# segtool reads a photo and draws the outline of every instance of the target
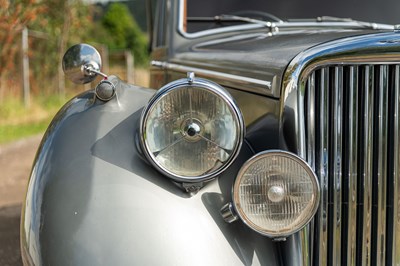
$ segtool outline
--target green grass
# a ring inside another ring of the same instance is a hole
[[[6,143],[27,137],[35,135],[44,133],[49,124],[49,119],[48,121],[32,122],[24,124],[16,125],[0,125],[0,144],[2,144]]]
[[[11,142],[16,140],[35,135],[44,133],[52,118],[64,103],[66,101],[55,95],[49,96],[36,96],[31,100],[31,104],[29,108],[25,108],[21,100],[17,98],[8,98],[3,100],[0,104],[0,144]]]
[[[31,103],[29,108],[25,108],[24,104],[20,97],[10,96],[0,100],[0,144],[6,143],[34,135],[44,133],[51,120],[59,109],[63,106],[67,99],[78,93],[85,88],[81,86],[79,86],[74,89],[67,91],[67,96],[62,98],[56,94],[50,95],[32,95]],[[146,87],[149,86],[149,72],[147,69],[137,68],[135,71],[135,84]],[[109,71],[109,73],[118,74],[118,68]],[[124,72],[121,78],[124,79]],[[42,90],[46,92],[50,90]]]

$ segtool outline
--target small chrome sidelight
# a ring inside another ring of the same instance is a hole
[[[97,98],[103,101],[108,101],[114,97],[116,89],[114,84],[108,80],[104,79],[97,85],[95,89],[95,93]]]
[[[140,131],[141,147],[147,159],[162,173],[178,182],[198,182],[205,181],[216,176],[225,170],[234,160],[237,156],[243,141],[245,128],[241,112],[232,97],[227,91],[217,84],[205,79],[196,78],[193,72],[189,72],[186,78],[169,83],[158,91],[143,110],[141,120]]]
[[[233,189],[233,203],[226,205],[221,209],[221,213],[226,222],[230,222],[235,221],[237,215],[247,225],[252,229],[266,236],[279,240],[285,239],[285,237],[297,232],[309,222],[316,212],[319,202],[319,184],[315,174],[305,161],[294,154],[285,151],[275,150],[261,152],[252,157],[243,165],[238,174]]]

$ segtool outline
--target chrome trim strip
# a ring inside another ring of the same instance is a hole
[[[394,142],[393,141],[394,147],[394,169],[393,176],[394,183],[393,204],[394,202],[393,211],[393,233],[394,231],[392,246],[393,250],[392,259],[392,265],[400,265],[400,249],[395,247],[400,247],[400,188],[400,158],[399,154],[400,150],[399,146],[400,144],[399,138],[400,138],[399,128],[400,122],[400,84],[399,86],[400,78],[400,66],[396,64],[395,69],[395,76],[394,99],[394,132],[393,136]]]
[[[269,96],[273,95],[272,88],[272,82],[263,80],[230,74],[211,70],[202,69],[194,67],[159,61],[155,61],[153,60],[150,64],[154,67],[160,68],[181,73],[193,72],[197,75],[195,76],[211,79],[218,83],[223,85],[241,89],[247,91],[264,95]]]
[[[311,266],[311,245],[310,247],[311,242],[309,241],[310,229],[310,224],[308,224],[299,232],[301,241],[302,251],[301,257],[302,259],[302,264],[300,265],[307,266]]]
[[[304,111],[305,88],[305,83],[304,83],[300,85],[300,86],[297,97],[297,107],[298,119],[299,120],[295,121],[297,130],[296,133],[298,140],[298,155],[305,160],[307,159],[306,156],[307,150],[305,142],[306,138],[305,125],[306,127],[304,114],[303,109]]]
[[[308,81],[308,85],[307,92],[308,90],[307,99],[307,103],[308,101],[307,108],[308,108],[307,127],[308,132],[307,135],[307,162],[309,162],[311,168],[315,171],[315,120],[314,122],[315,116],[315,72],[314,72],[309,76]]]
[[[363,229],[362,240],[362,258],[361,265],[369,265],[371,261],[371,227],[372,195],[372,168],[373,160],[372,162],[373,150],[373,125],[369,123],[373,120],[373,108],[372,108],[374,101],[374,77],[373,66],[365,66],[365,78],[364,82],[365,86],[364,110],[363,108],[364,116],[364,130],[363,157],[364,166],[362,170],[363,186],[364,187],[363,192],[363,224],[362,231]]]
[[[368,64],[375,65],[379,64],[400,63],[400,53],[398,49],[399,43],[392,40],[398,39],[398,34],[391,32],[373,34],[366,36],[359,36],[346,38],[322,44],[311,48],[299,54],[290,62],[283,78],[282,86],[284,90],[282,94],[284,97],[283,106],[291,91],[296,90],[298,85],[306,82],[306,78],[317,68],[329,65],[363,65]],[[386,49],[376,50],[380,47],[385,47]]]
[[[388,65],[381,65],[379,71],[380,72],[379,79],[379,97],[378,126],[378,134],[379,144],[377,156],[378,162],[377,183],[376,183],[378,191],[377,222],[377,236],[375,240],[377,244],[377,261],[378,265],[385,265],[386,247],[385,245],[386,241],[386,211],[387,179],[387,154],[388,122]]]
[[[343,128],[342,124],[343,102],[343,67],[335,67],[334,72],[334,85],[335,91],[334,91],[332,104],[333,110],[333,117],[331,118],[333,122],[333,159],[332,164],[333,171],[332,175],[333,181],[333,187],[331,188],[333,193],[333,222],[332,237],[333,241],[332,246],[332,265],[341,265],[341,220],[342,210],[341,206],[342,198],[341,186],[342,178],[342,132]]]
[[[349,126],[347,135],[349,139],[347,152],[350,160],[347,174],[348,176],[348,221],[347,219],[348,227],[347,250],[347,265],[356,265],[356,242],[357,198],[357,186],[358,152],[358,125],[359,127],[358,118],[358,67],[351,66],[349,70],[349,103],[348,122]]]

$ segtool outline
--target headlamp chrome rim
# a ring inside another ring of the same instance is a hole
[[[248,227],[257,232],[265,236],[272,238],[278,238],[287,237],[303,229],[312,219],[315,215],[317,211],[319,206],[320,196],[320,188],[318,179],[316,175],[312,169],[307,162],[300,157],[293,153],[281,150],[266,150],[268,151],[263,151],[256,154],[246,161],[241,168],[238,173],[232,190],[233,206],[238,216]],[[240,180],[244,175],[244,174],[253,163],[268,156],[278,155],[282,156],[287,157],[294,160],[300,164],[304,169],[312,178],[310,179],[313,184],[315,195],[315,199],[311,210],[307,219],[305,219],[300,223],[292,230],[283,231],[279,232],[271,231],[266,230],[253,223],[246,215],[240,206],[238,196],[239,198],[238,188],[240,184]]]
[[[144,155],[151,164],[160,172],[170,178],[178,182],[201,182],[209,180],[217,176],[227,169],[235,160],[238,155],[242,145],[245,133],[244,119],[239,108],[231,95],[223,88],[219,85],[206,79],[196,78],[188,73],[188,78],[177,80],[167,84],[158,90],[152,97],[142,111],[140,122],[140,146]],[[238,130],[238,140],[229,159],[218,170],[198,176],[185,176],[176,174],[161,166],[153,157],[146,143],[146,125],[149,113],[153,106],[170,92],[177,89],[186,87],[195,87],[205,89],[220,97],[230,108],[235,117]]]

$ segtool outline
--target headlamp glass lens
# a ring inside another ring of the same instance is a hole
[[[252,228],[259,232],[269,236],[285,236],[297,231],[305,225],[311,218],[314,214],[318,204],[319,188],[318,182],[313,172],[306,164],[306,163],[296,156],[285,152],[271,152],[257,155],[248,161],[241,170],[235,184],[234,193],[234,202],[241,218]]]
[[[152,105],[148,111],[144,126],[144,132],[145,145],[152,160],[165,171],[173,175],[185,177],[197,177],[207,175],[220,169],[237,151],[241,131],[237,114],[229,102],[213,91],[202,87],[188,86],[182,86],[169,91],[157,99]]]

